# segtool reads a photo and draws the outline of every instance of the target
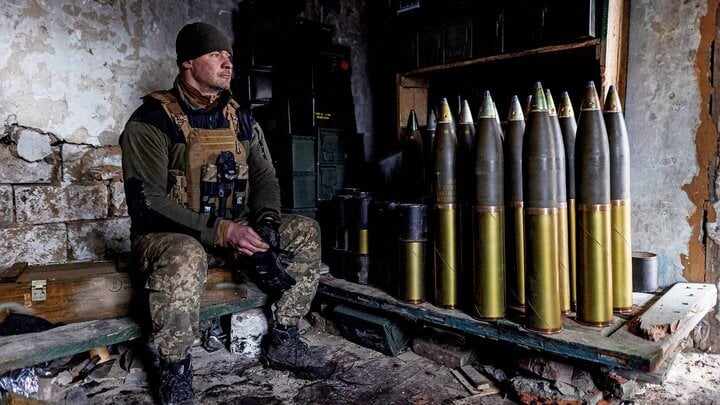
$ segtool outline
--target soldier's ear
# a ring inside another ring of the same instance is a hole
[[[180,67],[184,69],[190,69],[192,66],[192,61],[190,60],[185,61],[181,62]]]

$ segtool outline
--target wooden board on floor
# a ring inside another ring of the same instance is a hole
[[[9,282],[0,283],[0,303],[15,302],[28,308],[34,315],[53,323],[69,323],[129,316],[129,307],[134,293],[132,273],[118,271],[118,266],[115,262],[107,261],[26,267]],[[210,268],[201,301],[203,305],[222,304],[242,300],[245,295],[245,285],[233,283],[230,271],[224,269]],[[44,289],[35,286],[35,295],[32,286],[38,282],[44,285]]]
[[[74,323],[55,328],[42,332],[0,337],[0,374],[13,370],[64,357],[87,351],[96,347],[112,345],[141,337],[141,327],[132,319],[128,317],[114,319],[107,319]],[[201,319],[207,319],[228,314],[242,312],[249,309],[265,306],[267,296],[252,284],[247,284],[247,295],[244,299],[225,304],[203,305],[200,312]]]
[[[511,315],[506,319],[495,321],[480,321],[458,310],[441,309],[428,303],[414,305],[401,302],[377,288],[353,283],[324,274],[321,278],[319,295],[342,302],[394,314],[407,319],[455,330],[472,335],[568,358],[576,359],[610,367],[651,373],[658,370],[659,366],[672,355],[677,347],[693,328],[715,306],[717,298],[717,288],[711,284],[679,283],[670,288],[664,295],[682,292],[691,310],[687,312],[680,326],[672,333],[657,341],[650,341],[634,334],[628,328],[628,320],[616,317],[613,324],[605,328],[594,328],[581,325],[568,318],[564,318],[564,330],[560,333],[549,335],[536,333],[523,328],[520,315]],[[641,312],[657,311],[658,302],[662,301],[662,297]]]

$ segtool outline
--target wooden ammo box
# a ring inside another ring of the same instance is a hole
[[[388,318],[355,309],[342,305],[338,305],[333,310],[336,323],[342,334],[346,338],[359,344],[381,352],[385,354],[395,356],[407,346],[409,339],[409,335],[403,326],[395,321]]]
[[[35,266],[28,267],[21,265],[14,266],[0,276],[0,303],[14,302],[22,305],[32,311],[33,315],[54,323],[69,323],[130,316],[130,304],[133,299],[134,291],[130,273],[118,271],[118,265],[114,262],[87,262],[55,265]],[[246,294],[245,285],[233,283],[229,269],[209,269],[204,293],[201,297],[201,305],[225,304],[244,300]]]

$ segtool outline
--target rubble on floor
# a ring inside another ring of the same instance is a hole
[[[236,349],[234,354],[228,348],[231,334],[221,331],[216,336],[222,343],[221,348],[200,344],[193,348],[194,386],[199,404],[265,403],[270,404],[455,404],[595,404],[720,403],[720,355],[680,352],[671,366],[663,385],[646,384],[624,377],[609,369],[597,368],[592,369],[485,341],[465,339],[461,336],[445,335],[436,330],[421,329],[414,331],[412,344],[397,356],[391,357],[353,343],[339,336],[340,328],[315,311],[309,317],[312,325],[306,324],[304,337],[310,344],[324,346],[341,367],[332,378],[320,381],[301,380],[288,373],[264,368],[254,356],[245,356]],[[91,357],[86,353],[14,372],[16,378],[26,369],[23,379],[12,380],[11,374],[0,376],[0,390],[7,391],[7,382],[14,382],[38,386],[33,398],[56,404],[104,404],[117,403],[154,404],[142,357],[143,347],[138,341],[112,346],[109,355]],[[260,315],[258,311],[232,321],[239,322]],[[5,394],[0,404],[9,403]]]

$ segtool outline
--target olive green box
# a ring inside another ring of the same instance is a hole
[[[342,305],[337,305],[333,311],[335,321],[343,336],[347,339],[366,347],[370,348],[388,355],[394,356],[398,354],[407,347],[410,338],[407,329],[401,324],[391,319],[378,315],[355,309]]]
[[[316,181],[317,177],[314,172],[293,172],[290,176],[281,176],[280,180],[281,190],[281,201],[282,209],[315,208],[317,204]]]
[[[347,169],[347,165],[319,165],[318,176],[317,189],[318,200],[323,201],[332,199],[335,195],[337,191],[345,187]]]

